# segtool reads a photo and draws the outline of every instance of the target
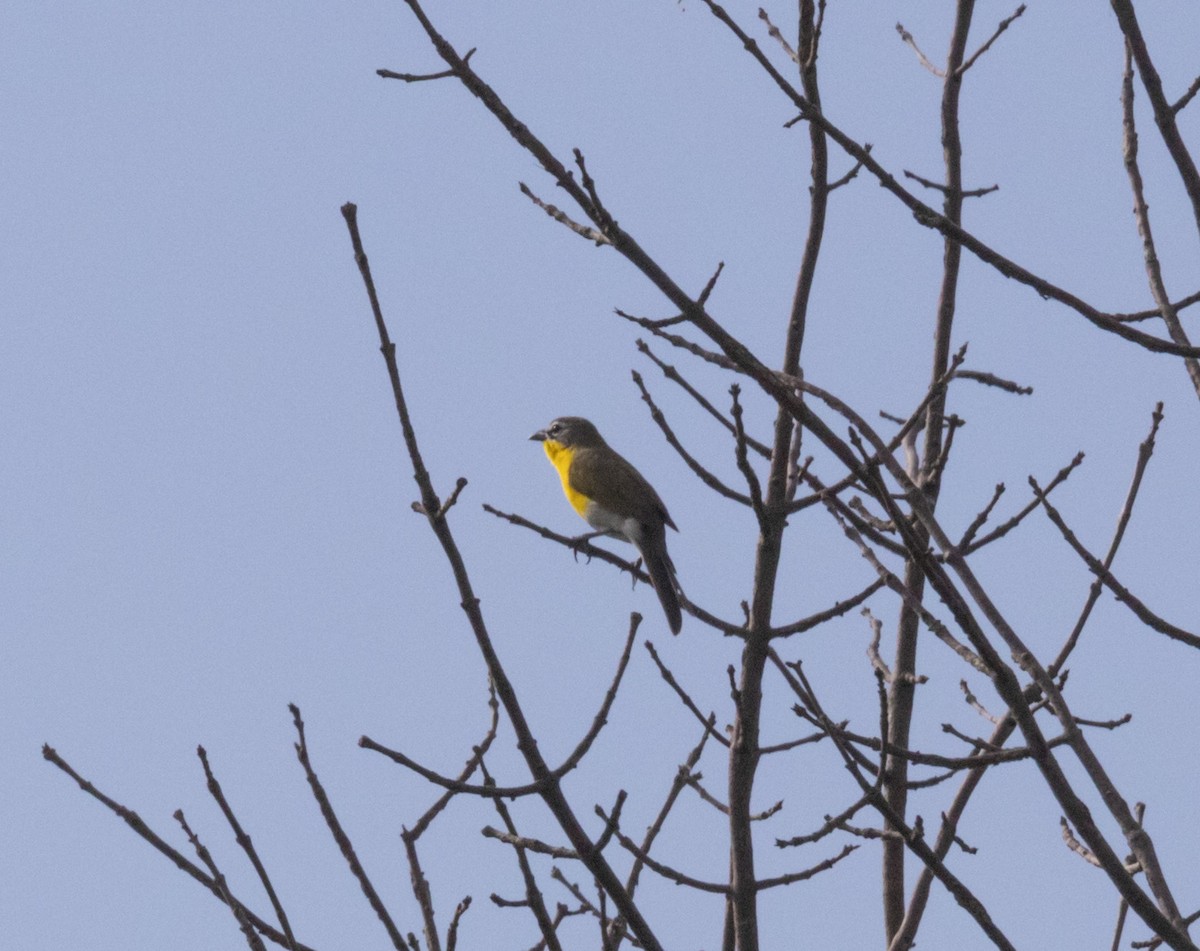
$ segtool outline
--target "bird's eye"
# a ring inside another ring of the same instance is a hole
[[[553,422],[549,428],[549,433],[553,435],[558,433],[562,430],[562,425],[557,422]]]

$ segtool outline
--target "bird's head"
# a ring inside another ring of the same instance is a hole
[[[595,426],[588,420],[580,417],[567,416],[556,418],[545,428],[534,433],[529,439],[545,443],[548,449],[571,449],[604,445],[604,441]]]

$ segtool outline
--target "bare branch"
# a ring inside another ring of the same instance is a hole
[[[847,843],[839,853],[803,871],[791,873],[776,877],[760,880],[757,884],[757,888],[761,891],[809,879],[816,875],[829,869],[858,849],[857,845]]]
[[[664,415],[649,393],[640,374],[636,371],[632,371],[632,377],[641,394],[642,399],[650,409],[652,418],[658,426],[671,446],[700,480],[711,489],[724,497],[750,507],[752,503],[751,497],[737,491],[727,486],[716,476],[697,461],[683,446],[667,422]]]
[[[665,377],[678,385],[695,400],[697,404],[722,425],[732,436],[735,432],[734,424],[729,420],[683,377],[674,366],[661,361],[643,340],[639,339],[637,343],[638,349],[657,365],[663,373]],[[762,443],[747,435],[746,440],[747,446],[764,458],[770,458],[771,450]]]
[[[664,878],[679,885],[685,885],[700,891],[725,895],[729,892],[728,886],[722,884],[702,881],[663,864],[653,858],[617,828],[615,834],[622,847],[646,866]],[[601,807],[596,806],[595,813],[608,824],[611,820]]]
[[[1026,4],[1021,4],[1014,13],[1000,22],[996,30],[988,40],[958,68],[958,72],[964,73],[971,68],[974,64],[994,43],[1009,26],[1026,11]]]
[[[945,78],[945,71],[935,66],[925,55],[909,32],[898,22],[895,27],[902,41],[911,47],[917,55],[921,64],[934,75],[940,78]]]
[[[521,182],[519,186],[521,192],[550,217],[562,224],[575,233],[592,242],[597,246],[611,245],[611,241],[597,229],[577,223],[555,205],[545,202],[534,193],[525,183]]]
[[[1016,514],[979,539],[969,542],[967,546],[958,549],[964,555],[969,555],[1002,537],[1019,525],[1041,503],[1036,496]],[[1044,491],[1046,495],[1063,483],[1083,461],[1085,457],[1083,451],[1079,453],[1051,479]]]
[[[906,178],[917,182],[928,189],[937,191],[945,195],[950,194],[950,187],[925,178],[907,169],[902,171]],[[999,190],[999,184],[968,190],[959,190],[954,193],[964,198],[971,197],[981,197]]]
[[[1073,310],[1098,327],[1155,352],[1170,353],[1179,356],[1200,356],[1200,349],[1180,346],[1170,341],[1136,332],[1073,294],[1053,284],[1000,254],[947,217],[921,202],[909,192],[860,145],[829,120],[784,77],[762,53],[757,44],[715,0],[702,0],[712,13],[733,32],[742,45],[806,120],[821,128],[823,132],[876,177],[882,186],[909,208],[919,224],[938,231],[1005,276],[1028,286],[1044,298],[1053,299]]]
[[[51,763],[76,782],[82,791],[94,798],[129,826],[136,834],[169,860],[182,871],[207,889],[223,903],[230,895],[228,889],[221,889],[211,875],[188,859],[154,832],[137,813],[106,795],[78,773],[47,743],[42,748],[43,759]],[[287,937],[239,901],[241,911],[258,932],[276,944],[287,946]],[[294,951],[314,951],[309,946],[296,942]]]
[[[1142,479],[1154,450],[1156,435],[1163,416],[1163,404],[1159,402],[1152,413],[1150,433],[1139,446],[1138,456],[1131,484],[1117,522],[1113,537],[1103,563],[1105,570],[1111,567],[1121,543],[1142,483]],[[1058,656],[1048,669],[1052,676],[1062,669],[1072,652],[1101,593],[1103,583],[1098,577],[1091,585],[1087,599],[1073,628]]]
[[[1171,111],[1176,114],[1182,110],[1196,95],[1200,90],[1200,76],[1197,76],[1183,95],[1171,107]]]
[[[973,380],[982,384],[999,388],[1020,395],[1032,395],[1033,387],[1021,385],[990,373],[971,370],[958,370],[955,374],[956,378]]]
[[[238,845],[243,849],[254,868],[272,905],[286,940],[286,946],[292,951],[296,949],[295,939],[285,911],[270,880],[264,865],[254,847],[250,836],[243,830],[210,766],[206,751],[203,746],[197,746],[197,754],[202,764],[209,792],[217,803],[234,834]]]
[[[384,69],[377,70],[376,74],[382,78],[395,79],[409,83],[413,83],[453,77],[457,75],[454,68],[431,74],[420,74],[402,73]],[[463,63],[468,62],[477,49],[472,47],[463,57]]]
[[[1145,268],[1151,293],[1172,339],[1181,344],[1190,345],[1190,340],[1171,304],[1165,285],[1152,231],[1138,159],[1138,139],[1135,122],[1133,84],[1133,40],[1127,36],[1125,47],[1125,64],[1121,89],[1124,162],[1134,199],[1134,211],[1138,232],[1142,239]],[[1200,396],[1200,362],[1193,358],[1186,358],[1185,366],[1196,392]],[[1197,208],[1197,222],[1200,226],[1200,204]]]
[[[265,946],[238,902],[234,900],[228,889],[226,881],[208,850],[189,826],[181,809],[177,809],[173,815],[182,828],[189,841],[193,846],[198,856],[207,867],[217,888],[222,894],[223,901],[230,909],[242,932],[248,946],[254,951],[265,951]]]
[[[1179,130],[1176,120],[1176,110],[1167,102],[1160,78],[1142,34],[1132,0],[1111,0],[1111,4],[1134,61],[1154,114],[1156,125],[1165,145],[1175,164],[1191,205],[1198,229],[1200,229],[1200,174]]]
[[[797,65],[801,65],[801,60],[799,55],[788,43],[777,26],[771,21],[765,10],[760,7],[758,11],[758,17],[768,26],[768,35],[776,41],[787,56]]]
[[[429,516],[429,526],[440,544],[452,572],[471,631],[517,739],[517,744],[542,799],[598,884],[606,890],[640,942],[649,951],[661,951],[661,944],[602,854],[597,851],[563,793],[558,776],[546,764],[511,683],[492,642],[459,549],[445,517]],[[357,225],[357,208],[350,202],[342,207],[357,262],[368,296],[387,368],[405,444],[425,511],[436,513],[441,509],[420,451],[401,384],[395,352],[383,315]],[[476,78],[471,68],[435,30],[417,0],[406,0],[441,56],[469,88]],[[473,89],[495,112],[516,121],[487,85],[478,83]],[[597,201],[591,208],[594,222],[604,231],[609,218]],[[546,158],[554,159],[526,130],[519,132],[512,132],[529,147],[539,147]],[[580,154],[576,154],[577,160],[587,188],[591,186]],[[577,194],[579,188],[560,165],[561,181],[570,181]]]
[[[311,763],[306,741],[304,724],[298,705],[289,704],[298,738],[295,747],[297,757],[304,771],[310,787],[325,822],[363,893],[385,929],[395,948],[404,949],[404,939],[359,860],[351,842],[335,813],[332,804]]]
[[[1044,510],[1068,543],[1084,561],[1092,572],[1111,590],[1118,600],[1127,605],[1137,618],[1151,628],[1191,647],[1200,648],[1200,637],[1171,624],[1150,611],[1147,607],[1116,579],[1104,564],[1086,549],[1067,525],[1059,513],[1045,498],[1045,493],[1031,476],[1030,483],[1042,504]]]

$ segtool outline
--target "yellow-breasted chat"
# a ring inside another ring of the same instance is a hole
[[[558,472],[568,501],[580,516],[599,534],[627,540],[638,549],[673,633],[678,634],[682,621],[673,566],[666,547],[666,527],[677,529],[659,495],[644,477],[624,458],[608,445],[591,422],[583,418],[567,416],[555,419],[544,429],[533,434],[529,439],[542,442],[546,454]]]

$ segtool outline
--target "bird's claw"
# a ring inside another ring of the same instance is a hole
[[[587,556],[587,565],[592,559],[592,553],[589,551],[583,551],[585,546],[588,546],[591,540],[603,534],[602,532],[590,532],[576,537],[571,540],[571,545],[573,552],[573,556],[576,562],[581,551]]]

